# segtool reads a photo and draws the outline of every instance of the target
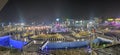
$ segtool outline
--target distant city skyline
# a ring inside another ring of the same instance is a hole
[[[5,7],[0,11],[0,22],[30,22],[28,23],[33,22],[51,22],[56,20],[57,17],[62,18],[79,19],[88,19],[96,17],[119,17],[120,15],[120,8],[119,4],[120,5],[119,1],[109,0],[111,1],[107,0],[91,0],[89,1],[85,0],[87,1],[81,0],[73,0],[75,1],[71,0],[9,0]]]

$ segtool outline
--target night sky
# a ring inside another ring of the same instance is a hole
[[[39,23],[46,22],[50,22],[55,21],[56,18],[65,19],[65,18],[76,19],[89,19],[95,17],[119,17],[120,15],[120,1],[110,0],[91,0],[87,1],[83,0],[9,0],[9,1],[6,5],[0,12],[0,21],[3,22],[29,22],[27,23],[34,22],[41,22]]]

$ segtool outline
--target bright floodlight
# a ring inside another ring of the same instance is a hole
[[[74,21],[77,23],[78,23],[78,21]]]
[[[76,41],[81,41],[79,39]]]
[[[36,44],[36,41],[34,39],[33,43]]]
[[[25,25],[25,23],[21,23],[21,25]]]
[[[88,22],[91,24],[92,24],[92,22]]]
[[[56,21],[59,21],[61,19],[57,18]]]
[[[84,39],[81,40],[84,41]]]
[[[25,37],[24,39],[25,43],[27,40]]]

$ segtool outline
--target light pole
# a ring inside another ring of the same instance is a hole
[[[90,39],[90,45],[91,51],[90,49],[90,54],[93,55],[93,41],[95,38],[95,29],[93,28],[91,32],[93,33],[91,33],[92,37]]]

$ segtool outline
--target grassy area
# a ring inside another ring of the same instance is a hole
[[[12,49],[3,47],[0,47],[0,55],[6,54],[13,55],[21,55],[22,52],[16,49]]]
[[[74,36],[80,38],[78,37],[87,36],[91,33],[85,31],[81,31],[81,32],[71,34]]]
[[[23,53],[19,50],[15,49],[11,49],[10,51],[10,55],[21,55]]]
[[[38,34],[40,35],[35,35],[30,38],[62,38],[64,37],[60,34]]]
[[[11,49],[9,49],[4,47],[0,47],[0,51],[7,51]]]

